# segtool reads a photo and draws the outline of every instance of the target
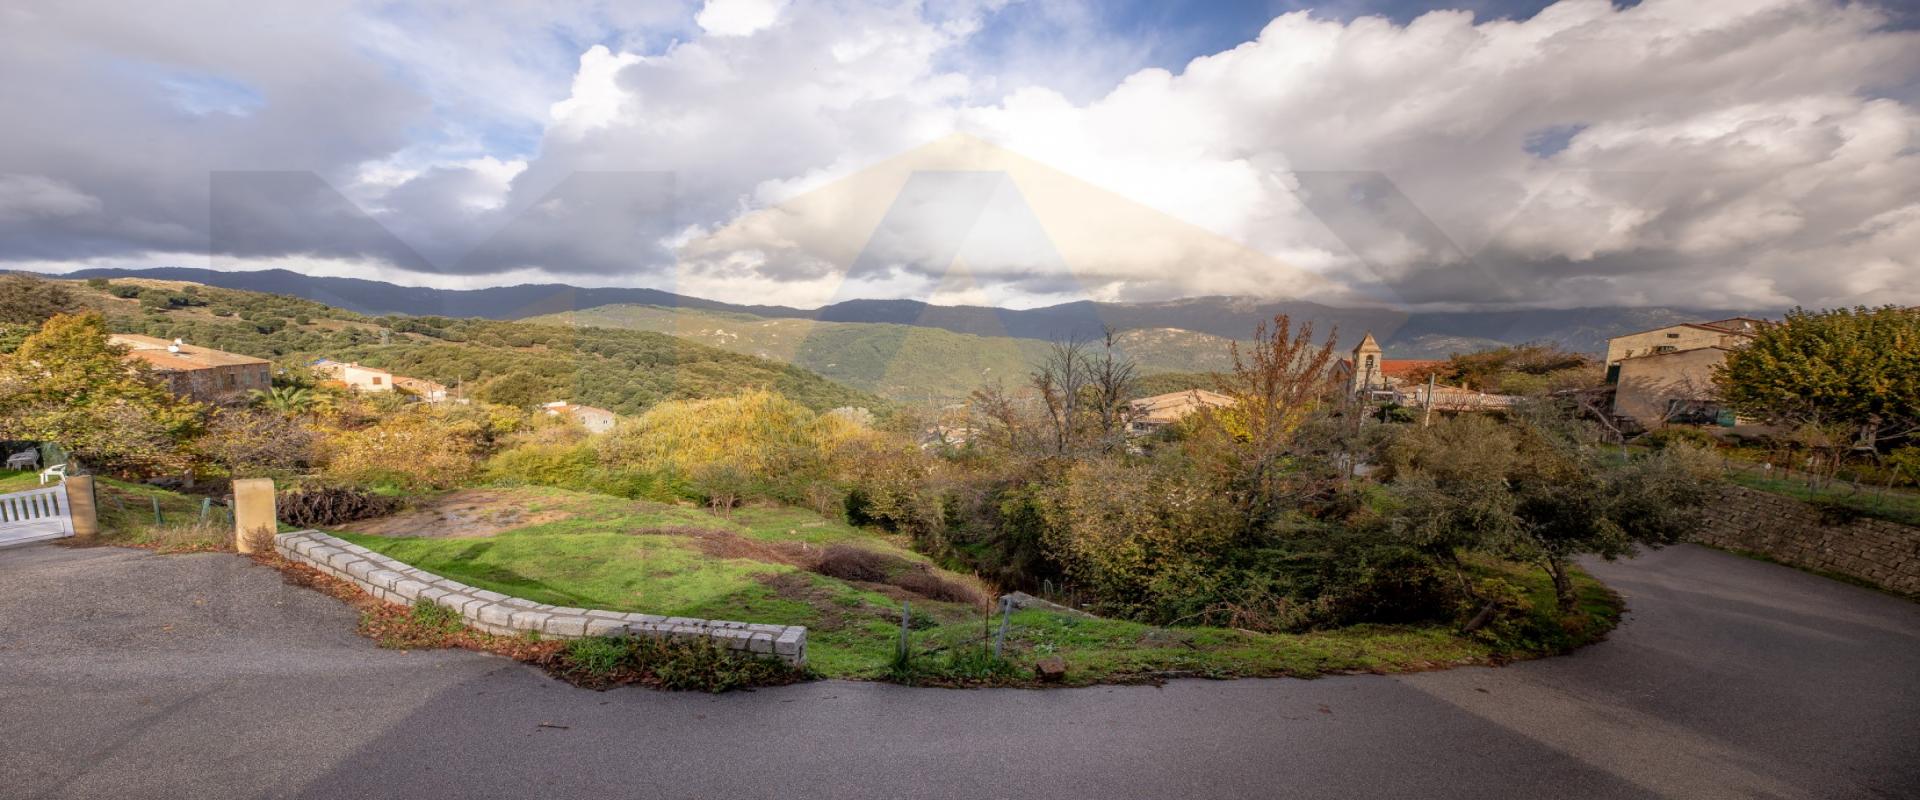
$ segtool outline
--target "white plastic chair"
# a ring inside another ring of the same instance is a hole
[[[67,464],[58,464],[42,470],[39,476],[41,485],[45,485],[51,480],[57,478],[59,482],[64,483],[67,468]]]
[[[8,469],[29,469],[38,466],[40,458],[37,450],[26,450],[9,456],[6,463]]]

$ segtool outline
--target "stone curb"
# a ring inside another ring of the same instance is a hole
[[[275,535],[275,548],[280,556],[348,581],[375,598],[402,606],[424,600],[456,612],[472,627],[488,633],[510,635],[531,632],[557,639],[623,635],[677,638],[706,638],[721,648],[758,656],[773,656],[796,666],[806,663],[806,627],[711,620],[553,606],[471,587],[427,572],[313,529]]]

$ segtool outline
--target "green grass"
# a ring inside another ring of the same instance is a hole
[[[1215,628],[1172,628],[1033,610],[1013,614],[1003,663],[982,654],[992,626],[979,608],[909,596],[896,589],[846,582],[747,554],[717,555],[702,548],[702,540],[728,539],[735,545],[817,549],[832,544],[853,544],[926,563],[901,540],[864,531],[798,508],[750,507],[723,518],[698,509],[538,487],[515,499],[531,509],[564,510],[573,516],[481,538],[401,538],[341,533],[345,538],[424,569],[479,587],[547,603],[659,614],[809,626],[809,667],[822,676],[864,679],[903,678],[892,669],[903,597],[913,606],[913,668],[903,682],[934,684],[1016,684],[1030,681],[1035,660],[1056,654],[1068,662],[1068,684],[1159,679],[1170,676],[1311,676],[1334,672],[1397,672],[1494,661],[1570,648],[1603,634],[1617,614],[1617,601],[1603,587],[1583,576],[1580,585],[1588,611],[1572,631],[1551,617],[1551,587],[1539,571],[1486,562],[1475,567],[1524,587],[1535,608],[1534,636],[1522,642],[1491,643],[1436,626],[1367,626],[1300,634],[1267,634]]]
[[[1836,504],[1866,517],[1881,519],[1909,525],[1920,526],[1920,493],[1901,490],[1889,490],[1883,493],[1873,490],[1856,490],[1850,485],[1837,485],[1823,489],[1809,488],[1804,481],[1769,477],[1741,470],[1727,470],[1727,480],[1743,487],[1790,497],[1804,502]]]

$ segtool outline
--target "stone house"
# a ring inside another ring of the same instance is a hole
[[[1234,405],[1236,401],[1232,397],[1202,389],[1193,389],[1185,391],[1168,393],[1134,400],[1129,403],[1128,434],[1143,435],[1175,423],[1204,408],[1222,408]]]
[[[313,362],[314,369],[330,379],[344,384],[351,389],[364,392],[392,392],[396,385],[396,377],[388,371],[347,362],[339,362],[328,359],[321,359]]]
[[[1614,386],[1614,414],[1649,430],[1670,423],[1734,425],[1736,421],[1723,411],[1715,400],[1713,377],[1730,352],[1746,344],[1767,321],[1753,318],[1740,317],[1704,322],[1679,324],[1610,338],[1607,355],[1607,382]]]
[[[1716,346],[1626,358],[1609,372],[1615,377],[1614,415],[1632,420],[1643,428],[1653,429],[1670,422],[1693,424],[1733,424],[1722,415],[1713,386],[1713,372],[1723,363],[1731,349]]]
[[[1623,335],[1609,339],[1606,361],[1610,383],[1617,374],[1619,366],[1625,359],[1655,355],[1662,355],[1706,348],[1735,348],[1750,338],[1759,327],[1767,324],[1764,320],[1742,317],[1707,322],[1684,323]]]
[[[608,410],[595,407],[575,404],[563,401],[558,401],[543,404],[542,409],[550,416],[569,416],[581,423],[590,433],[604,433],[613,429],[618,419],[617,415]]]
[[[199,402],[223,402],[237,399],[254,390],[265,390],[271,387],[271,363],[267,360],[189,344],[180,339],[168,340],[136,334],[113,334],[109,342],[127,348],[126,358],[144,362],[151,366],[155,374],[166,381],[172,392]]]
[[[423,401],[432,403],[445,402],[449,397],[449,389],[444,385],[432,381],[396,375],[392,379],[393,385],[398,389],[406,391],[418,396]]]

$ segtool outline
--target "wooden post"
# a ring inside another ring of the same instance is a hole
[[[253,553],[256,537],[274,535],[278,527],[275,500],[274,482],[269,478],[233,480],[235,532],[235,550],[243,555]]]
[[[1430,373],[1422,426],[1424,427],[1430,427],[1434,403],[1434,396],[1437,380],[1437,373]]]
[[[68,509],[75,539],[87,539],[96,536],[99,528],[93,475],[68,476],[64,482],[68,503]]]
[[[1001,618],[997,634],[995,637],[993,654],[995,659],[1001,659],[1005,637],[1007,633],[1012,605],[1011,596],[1002,596],[1000,603]]]

